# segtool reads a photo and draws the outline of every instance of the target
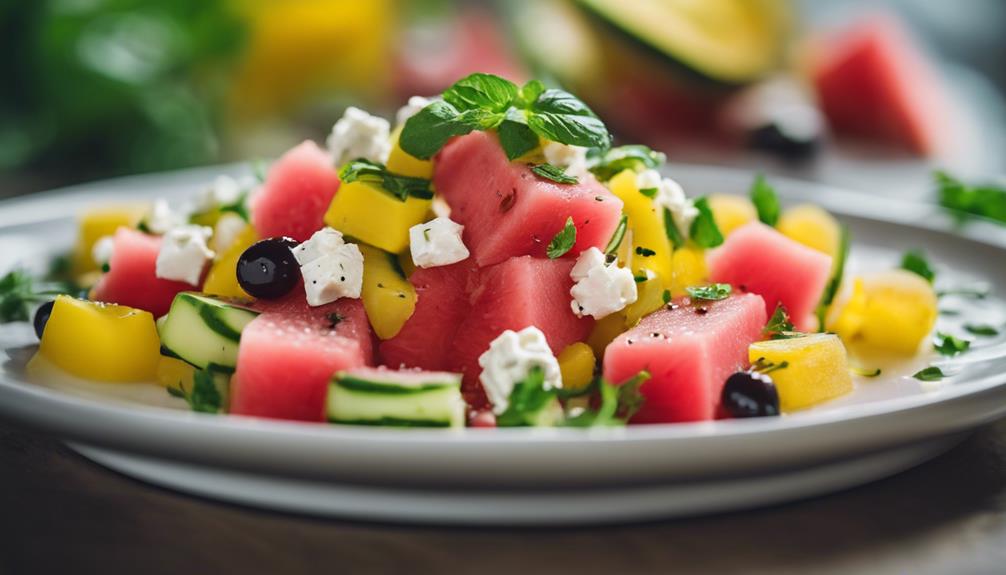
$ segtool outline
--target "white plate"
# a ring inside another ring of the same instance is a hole
[[[0,414],[64,437],[83,454],[121,472],[180,490],[241,503],[316,514],[403,521],[483,523],[553,523],[639,519],[737,509],[814,495],[862,483],[903,470],[945,450],[972,429],[1006,414],[1006,344],[1003,337],[976,340],[974,350],[951,360],[927,356],[887,370],[881,379],[860,379],[853,394],[813,409],[777,418],[607,429],[410,430],[332,426],[205,415],[150,405],[172,403],[159,388],[75,383],[58,377],[30,383],[19,370],[34,338],[29,325],[0,327]],[[1001,287],[1006,279],[1006,230],[978,223],[957,234],[948,232],[950,221],[936,209],[792,181],[776,181],[785,201],[809,200],[825,206],[848,224],[854,236],[852,267],[859,270],[894,267],[902,250],[923,247],[938,266],[944,288],[983,282],[993,287],[993,295],[981,301],[947,299],[943,306],[971,310],[986,323],[1006,323]],[[0,269],[21,262],[39,269],[46,255],[66,248],[73,238],[72,217],[80,208],[115,199],[162,196],[183,198],[229,167],[114,180],[0,204]],[[752,175],[716,168],[673,166],[669,170],[691,194],[745,193]],[[933,361],[953,375],[939,384],[924,385],[908,376]],[[957,330],[962,317],[941,317],[941,328]]]

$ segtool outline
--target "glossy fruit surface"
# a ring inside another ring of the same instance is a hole
[[[722,406],[732,417],[739,418],[759,417],[779,415],[780,410],[778,393],[772,379],[769,375],[756,372],[744,371],[734,373],[727,379],[722,392]]]
[[[291,250],[299,244],[289,237],[277,237],[262,240],[253,244],[238,257],[236,274],[240,287],[252,297],[266,299],[277,299],[289,293],[296,285],[300,279],[299,266]]]

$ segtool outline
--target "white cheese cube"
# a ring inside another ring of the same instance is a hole
[[[176,226],[183,225],[188,218],[185,214],[174,211],[165,199],[156,199],[150,210],[143,219],[142,222],[146,229],[150,233],[157,235],[163,235]]]
[[[113,255],[114,249],[114,240],[112,236],[104,236],[100,238],[93,244],[91,253],[93,261],[100,266],[103,266],[109,263]]]
[[[669,178],[662,177],[658,171],[651,169],[638,173],[636,182],[639,189],[655,189],[656,193],[653,199],[654,207],[661,212],[666,208],[671,213],[675,224],[683,238],[688,238],[692,222],[698,215],[698,211],[693,202],[687,198],[681,186],[675,181]]]
[[[215,255],[213,251],[208,248],[207,242],[213,232],[210,228],[196,225],[184,225],[172,228],[163,236],[161,245],[156,262],[156,277],[164,279],[184,282],[194,286],[198,286],[204,268],[207,262],[213,259]]]
[[[627,269],[618,267],[616,262],[607,265],[604,254],[595,246],[581,253],[570,273],[575,283],[570,292],[572,297],[571,308],[579,318],[587,315],[600,319],[621,310],[637,300],[638,295],[636,283],[631,272]]]
[[[335,123],[327,140],[327,145],[335,166],[339,167],[350,161],[362,158],[384,164],[390,153],[390,124],[386,119],[371,115],[365,111],[354,107],[348,107],[341,119]]]
[[[586,154],[587,148],[579,146],[569,145],[552,141],[550,141],[543,146],[542,151],[545,158],[548,163],[564,169],[566,174],[577,178],[585,177],[589,172],[587,168]]]
[[[325,227],[313,234],[311,238],[292,249],[292,252],[295,258],[301,266],[325,255],[332,254],[345,244],[344,238],[342,233],[330,227]]]
[[[445,217],[437,217],[431,221],[413,226],[409,229],[411,255],[416,266],[425,268],[449,265],[463,260],[469,257],[469,251],[462,241],[463,226]]]
[[[211,241],[211,248],[218,253],[222,253],[234,243],[237,238],[249,224],[241,217],[234,213],[222,213],[216,223]]]
[[[342,234],[336,230],[327,227],[314,233],[311,238],[293,249],[292,252],[300,267],[303,278],[308,304],[312,306],[323,305],[344,297],[359,298],[362,290],[363,266],[363,257],[357,245],[345,243]]]
[[[479,364],[482,369],[480,380],[493,407],[493,411],[498,415],[506,411],[511,393],[516,385],[528,376],[533,367],[538,367],[544,372],[544,389],[557,389],[562,387],[562,380],[558,362],[551,350],[543,333],[537,327],[531,326],[517,332],[506,330],[490,343],[489,349],[479,357]]]

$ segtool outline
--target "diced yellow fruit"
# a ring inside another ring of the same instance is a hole
[[[675,250],[672,260],[673,279],[671,292],[673,297],[679,297],[686,294],[686,288],[706,284],[708,277],[708,272],[704,249],[689,245]]]
[[[628,218],[628,227],[624,242],[630,247],[623,265],[637,274],[642,270],[652,271],[664,286],[670,286],[672,281],[671,255],[673,248],[668,238],[664,225],[663,214],[657,211],[651,198],[641,193],[636,183],[636,173],[631,170],[625,170],[611,179],[609,186],[613,194],[623,201],[623,212]]]
[[[577,391],[585,389],[592,381],[596,362],[594,353],[590,346],[581,342],[577,342],[568,346],[559,354],[558,359],[564,390],[569,391]]]
[[[85,379],[114,382],[150,381],[156,378],[160,358],[160,344],[153,316],[148,312],[124,306],[79,300],[66,296],[58,296],[41,339],[39,353],[62,370]]]
[[[663,298],[663,294],[666,289],[658,277],[653,277],[646,281],[636,283],[637,291],[637,301],[628,306],[618,314],[624,318],[623,322],[626,329],[633,327],[645,316],[660,308],[664,303]]]
[[[431,179],[433,174],[433,164],[431,160],[423,160],[415,157],[402,150],[399,144],[399,137],[402,130],[402,126],[398,126],[393,132],[391,136],[392,147],[385,167],[392,173],[400,175],[426,179]]]
[[[784,235],[806,246],[836,258],[841,244],[841,228],[836,219],[823,209],[815,205],[807,204],[802,204],[786,210],[781,216],[776,227]]]
[[[416,268],[415,264],[409,251],[405,251],[397,256],[399,264],[407,278],[413,274]]]
[[[820,333],[789,339],[770,340],[753,343],[749,348],[749,360],[753,364],[761,360],[778,366],[786,362],[787,366],[771,371],[770,375],[775,384],[779,396],[781,411],[786,412],[807,408],[850,392],[853,386],[848,364],[846,351],[840,339],[834,334]]]
[[[416,299],[415,289],[405,276],[398,264],[398,256],[364,244],[358,245],[364,257],[364,270],[361,297],[370,323],[378,337],[382,340],[394,337],[414,312]]]
[[[852,295],[833,315],[835,319],[828,325],[854,350],[891,352],[903,355],[914,355],[933,329],[938,314],[937,297],[930,283],[916,274],[903,270],[897,269],[866,276],[855,281]]]
[[[625,318],[623,313],[609,315],[595,322],[594,327],[588,339],[587,343],[592,349],[596,357],[603,357],[606,348],[617,336],[626,331]]]
[[[259,239],[253,226],[248,225],[241,232],[230,247],[218,256],[207,275],[203,288],[203,292],[213,295],[225,297],[246,298],[251,297],[238,285],[236,272],[237,262],[243,252]]]
[[[727,236],[734,230],[748,223],[757,219],[757,212],[751,201],[747,198],[742,196],[719,194],[714,194],[709,197],[709,204],[713,214],[715,222],[723,235]]]
[[[325,216],[326,224],[353,238],[395,254],[405,251],[409,245],[409,228],[424,221],[432,200],[409,197],[403,202],[377,186],[359,180],[349,183],[343,183],[336,194]]]
[[[172,388],[181,391],[191,390],[193,386],[193,380],[196,369],[195,367],[179,359],[167,356],[161,356],[158,364],[156,381],[165,388]]]
[[[73,251],[71,272],[75,277],[98,269],[99,265],[93,260],[92,251],[95,242],[102,237],[113,235],[120,226],[133,227],[137,225],[147,210],[146,206],[140,205],[121,205],[100,208],[86,212],[79,219],[77,239]]]

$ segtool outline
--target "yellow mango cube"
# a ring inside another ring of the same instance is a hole
[[[193,389],[193,382],[196,368],[186,362],[179,359],[167,356],[161,356],[158,365],[156,379],[157,383],[166,388],[171,388],[182,392]]]
[[[79,300],[68,296],[58,296],[42,336],[39,353],[50,362],[70,374],[87,379],[111,382],[153,381],[156,377],[160,358],[160,344],[153,316],[148,312],[124,306]]]
[[[238,284],[236,271],[238,260],[244,251],[259,239],[253,226],[247,225],[228,248],[221,255],[220,253],[208,272],[202,289],[204,293],[224,297],[230,297],[247,299],[251,297]]]
[[[566,347],[557,357],[563,382],[563,389],[567,391],[578,391],[588,388],[593,378],[596,361],[594,352],[588,344],[577,342]]]
[[[723,194],[714,194],[709,197],[709,205],[713,213],[714,219],[723,236],[727,236],[734,230],[757,219],[757,211],[753,204],[747,197]]]
[[[94,244],[102,237],[113,235],[119,227],[135,227],[148,209],[143,205],[116,205],[91,210],[81,215],[79,219],[77,238],[73,249],[71,273],[76,277],[99,269],[99,265],[93,260],[92,253]]]
[[[432,179],[433,173],[433,162],[430,160],[423,160],[415,157],[402,150],[399,144],[399,137],[402,130],[402,126],[398,126],[393,132],[391,136],[391,141],[392,147],[386,165],[387,170],[395,174],[426,179]]]
[[[346,235],[391,253],[397,254],[406,250],[409,245],[409,228],[424,221],[432,201],[409,196],[404,202],[387,192],[377,185],[358,180],[348,183],[343,183],[336,194],[324,218],[326,224]]]
[[[773,370],[769,374],[775,384],[780,400],[780,408],[784,413],[807,408],[850,392],[853,387],[845,348],[839,338],[833,334],[820,333],[789,339],[768,340],[754,343],[749,346],[749,359],[752,364],[765,363],[781,366],[785,362],[787,366]]]
[[[414,312],[417,297],[415,289],[405,276],[399,265],[397,256],[365,244],[358,245],[364,257],[364,269],[361,296],[369,321],[377,336],[382,340],[394,337]]]
[[[675,250],[672,259],[672,268],[673,278],[671,286],[672,298],[686,295],[686,288],[706,284],[708,279],[708,271],[704,249],[689,245]]]
[[[938,314],[937,297],[931,284],[923,278],[906,270],[896,269],[862,277],[855,280],[852,295],[837,306],[828,325],[829,329],[836,331],[853,351],[890,352],[900,355],[914,355],[932,331]]]
[[[593,329],[588,338],[587,343],[593,351],[596,357],[603,357],[606,347],[619,335],[627,330],[624,313],[617,313],[606,316],[595,322]]]
[[[815,205],[804,204],[785,210],[781,216],[776,227],[782,234],[806,246],[828,255],[836,262],[841,242],[841,227],[835,218],[825,210]]]
[[[613,194],[623,201],[623,212],[628,218],[628,226],[623,245],[629,248],[625,253],[623,265],[638,275],[643,270],[652,271],[664,286],[671,286],[672,279],[671,256],[673,247],[668,239],[664,224],[663,213],[658,212],[652,199],[640,192],[636,182],[636,173],[631,170],[625,170],[611,179],[609,186]]]

